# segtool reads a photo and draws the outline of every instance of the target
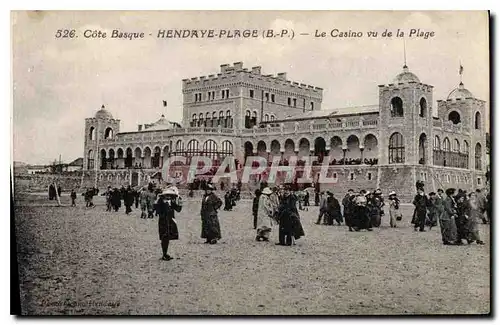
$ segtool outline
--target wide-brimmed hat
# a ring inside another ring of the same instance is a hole
[[[213,185],[213,184],[208,183],[206,186],[206,189],[209,190],[214,190],[215,189]]]
[[[374,194],[382,194],[382,191],[380,189],[376,189],[378,190],[375,190]]]
[[[395,191],[391,191],[389,194],[389,196],[396,195],[396,192]]]
[[[368,195],[372,193],[370,191],[366,191],[365,195]]]
[[[169,195],[178,195],[178,191],[176,191],[176,188],[170,187],[165,189],[161,192],[160,196]]]
[[[273,193],[271,189],[269,187],[265,187],[261,192],[262,194],[269,195]]]

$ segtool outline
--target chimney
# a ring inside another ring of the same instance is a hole
[[[234,64],[233,62],[234,69],[237,71],[242,69],[243,67],[243,62],[235,62]]]
[[[252,74],[260,75],[261,73],[261,66],[256,66],[252,67]]]
[[[138,131],[142,131],[142,129],[143,125],[141,124],[139,124],[138,127]]]
[[[278,73],[277,76],[278,79],[282,80],[286,80],[286,72],[281,72],[283,73]]]
[[[222,64],[221,66],[220,64],[221,72],[221,73],[225,73],[227,68],[229,67],[229,64]]]

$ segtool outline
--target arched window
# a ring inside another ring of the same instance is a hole
[[[105,139],[109,139],[113,138],[113,132],[112,128],[108,127],[107,129],[106,127],[105,134]]]
[[[245,128],[251,128],[251,114],[250,110],[246,110],[245,115]]]
[[[204,155],[214,158],[217,156],[217,143],[213,140],[206,140],[203,146],[203,151]]]
[[[176,150],[177,152],[181,152],[184,151],[184,144],[182,140],[178,140],[176,143]]]
[[[450,151],[450,142],[448,138],[445,138],[443,142],[443,151],[448,152]]]
[[[404,115],[403,106],[403,102],[401,98],[399,97],[395,97],[391,99],[391,116],[394,117],[403,117]]]
[[[389,162],[390,164],[399,163],[404,163],[405,159],[405,149],[403,136],[399,133],[397,132],[392,134],[389,140]]]
[[[461,122],[461,118],[460,115],[457,111],[453,111],[449,113],[448,118],[449,121],[452,121],[453,124],[457,124]]]
[[[209,112],[208,111],[205,115],[205,126],[210,127],[212,126],[212,121],[210,119],[211,116]]]
[[[133,152],[131,148],[130,147],[126,149],[125,167],[128,168],[128,167],[132,167],[133,163]]]
[[[160,167],[161,155],[161,148],[157,146],[154,149],[154,151],[152,159],[152,166],[153,168],[157,168]]]
[[[463,152],[463,153],[468,155],[469,153],[469,145],[467,141],[465,140],[464,139]]]
[[[459,153],[460,151],[460,143],[458,139],[455,139],[454,142],[453,148],[453,152]]]
[[[475,115],[475,129],[477,129],[477,130],[481,129],[481,117],[479,112],[476,112]]]
[[[95,129],[94,127],[90,127],[89,132],[89,139],[91,140],[95,140]]]
[[[217,112],[214,111],[212,114],[212,125],[213,127],[217,127],[218,125],[217,116]]]
[[[219,125],[223,126],[224,122],[224,112],[222,111],[219,112],[219,116],[218,125]]]
[[[199,126],[197,124],[197,114],[193,114],[192,116],[192,120],[191,125],[193,127]]]
[[[477,143],[475,147],[475,169],[477,170],[481,170],[482,168],[482,163],[481,159],[482,153],[482,147],[480,143]]]
[[[203,113],[201,113],[199,114],[198,127],[202,127],[204,126],[204,122]]]
[[[441,145],[439,136],[436,135],[434,141],[434,150],[438,151],[441,150]]]
[[[420,105],[419,116],[422,117],[426,117],[427,113],[427,102],[425,98],[423,96],[420,101]]]
[[[228,140],[224,140],[226,141],[223,141],[221,145],[222,145],[222,153],[225,155],[232,155],[233,153],[233,144]]]
[[[88,158],[87,169],[92,170],[90,169],[94,169],[95,165],[94,167],[94,154],[93,150],[89,150],[88,154]]]
[[[233,121],[231,115],[231,111],[229,110],[226,111],[226,116],[225,127],[230,128],[234,127],[233,126]]]
[[[269,120],[269,115],[267,114],[265,114],[264,119],[265,122],[268,122]]]
[[[270,118],[272,122],[273,121],[275,120],[275,116],[273,115],[272,114]]]
[[[194,140],[190,140],[187,145],[187,152],[193,154],[198,152],[199,148],[199,142],[197,140],[193,139]]]

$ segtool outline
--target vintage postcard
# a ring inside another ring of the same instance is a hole
[[[492,201],[490,193],[490,19],[488,11],[12,11],[11,16],[12,43],[13,151],[12,159],[15,243],[11,249],[17,260],[14,266],[13,313],[28,315],[453,315],[460,314],[491,315],[490,226]]]

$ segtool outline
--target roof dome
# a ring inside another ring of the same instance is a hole
[[[396,84],[400,83],[415,82],[420,83],[420,81],[418,77],[413,73],[409,71],[408,67],[405,65],[404,64],[403,71],[394,78],[394,83]]]
[[[150,130],[166,130],[171,129],[175,127],[177,123],[167,120],[163,114],[162,114],[160,118],[160,119],[153,123],[145,125],[145,129]]]
[[[107,110],[106,110],[104,105],[103,104],[100,110],[96,112],[95,117],[95,118],[108,119],[113,119],[113,117],[111,113]]]
[[[474,97],[472,93],[467,89],[465,89],[464,84],[461,82],[460,81],[459,87],[451,91],[447,98],[448,99],[459,99],[472,98]]]

